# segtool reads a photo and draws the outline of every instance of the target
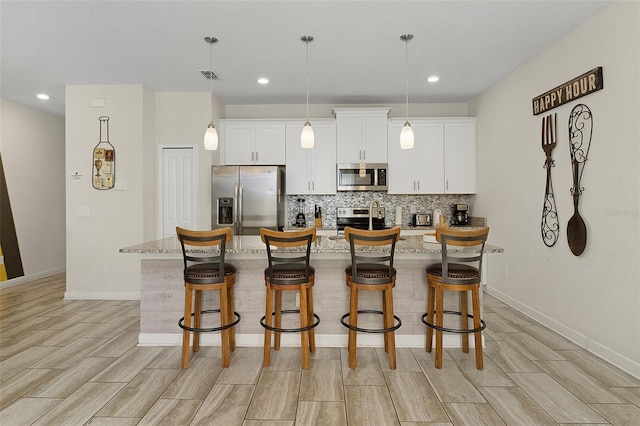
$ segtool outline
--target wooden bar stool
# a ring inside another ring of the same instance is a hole
[[[261,318],[260,323],[265,330],[264,335],[264,350],[263,367],[270,366],[271,333],[274,332],[274,350],[280,350],[280,333],[298,332],[301,336],[301,356],[303,369],[309,369],[309,352],[315,352],[315,345],[314,328],[319,324],[320,320],[313,310],[313,303],[312,290],[314,284],[315,270],[310,264],[310,255],[311,243],[316,240],[316,228],[311,228],[299,231],[281,232],[260,228],[261,240],[266,244],[268,260],[268,266],[264,271],[266,294],[265,316]],[[292,309],[282,310],[282,291],[299,291],[300,309]],[[301,326],[293,328],[282,328],[282,314],[299,313]],[[271,323],[275,315],[275,326]],[[302,247],[306,248],[306,252],[301,251]]]
[[[383,230],[360,230],[349,227],[345,227],[345,238],[350,243],[351,265],[345,269],[346,279],[346,284],[350,289],[350,312],[341,317],[341,323],[349,329],[348,347],[350,368],[356,368],[356,340],[357,332],[374,333],[384,333],[384,346],[389,358],[389,367],[396,370],[395,332],[402,324],[401,319],[394,315],[392,290],[396,281],[396,271],[393,266],[395,247],[400,235],[400,227]],[[359,290],[368,291],[382,291],[382,310],[358,310],[358,294]],[[358,314],[378,314],[383,316],[383,328],[368,328],[358,327]]]
[[[234,326],[240,322],[240,316],[234,309],[233,287],[235,283],[236,269],[233,265],[225,263],[225,255],[226,243],[231,240],[231,228],[225,228],[209,231],[194,231],[176,227],[177,235],[182,247],[184,266],[185,298],[184,317],[179,320],[178,324],[183,330],[182,359],[182,369],[188,368],[190,335],[193,331],[193,351],[197,352],[199,348],[199,338],[201,332],[210,332],[221,331],[222,365],[228,368],[230,361],[230,351],[235,350],[235,331]],[[203,309],[202,302],[203,291],[219,290],[219,309]],[[213,327],[202,327],[202,314],[220,313],[220,325]],[[192,317],[194,324],[190,325]]]
[[[422,317],[422,322],[427,326],[426,333],[426,351],[431,352],[434,329],[436,337],[436,349],[435,364],[436,368],[442,368],[443,332],[461,333],[463,352],[467,353],[469,349],[468,334],[473,333],[474,337],[476,365],[477,370],[483,370],[482,333],[486,326],[485,322],[480,318],[480,293],[482,261],[484,246],[488,236],[489,228],[485,227],[477,230],[463,230],[447,228],[442,229],[436,228],[436,239],[441,242],[442,252],[442,262],[427,266],[426,271],[428,290],[427,312]],[[459,311],[444,310],[444,290],[459,292]],[[444,327],[444,314],[456,315],[460,316],[460,328]],[[472,314],[468,313],[467,291],[471,291],[472,301]],[[469,319],[472,319],[473,328],[469,330]]]

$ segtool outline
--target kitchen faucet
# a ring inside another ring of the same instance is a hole
[[[374,203],[376,206],[376,217],[379,217],[380,205],[377,199],[372,199],[369,206],[369,225],[368,230],[373,230],[372,212]]]

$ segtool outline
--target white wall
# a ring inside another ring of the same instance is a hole
[[[0,150],[2,154],[5,176],[25,275],[2,283],[3,287],[29,281],[63,271],[65,266],[65,184],[64,155],[65,147],[64,118],[2,98],[0,102]]]
[[[492,257],[489,291],[548,326],[635,375],[640,377],[640,229],[639,225],[640,103],[640,3],[619,1],[470,103],[470,114],[478,117],[479,182],[474,214],[488,217],[491,228],[490,242],[505,247],[505,255]],[[553,153],[555,164],[552,174],[561,226],[559,242],[549,249],[541,241],[540,226],[545,181],[544,154],[540,146],[541,116],[532,116],[531,99],[597,66],[603,66],[604,89],[551,111],[558,114],[558,145]],[[593,139],[582,181],[585,190],[580,199],[580,211],[587,225],[587,248],[579,258],[570,253],[566,236],[566,225],[574,210],[569,190],[572,185],[567,124],[570,111],[578,103],[585,103],[593,112]]]
[[[148,143],[154,124],[149,122],[155,115],[145,113],[144,108],[154,104],[147,99],[152,93],[137,85],[125,86],[66,86],[66,176],[76,173],[83,174],[84,180],[67,181],[66,193],[67,263],[67,290],[64,297],[72,299],[139,299],[140,262],[137,256],[119,254],[121,247],[142,243],[145,219],[143,212],[144,189],[149,187],[143,180],[143,170],[147,153],[144,148]],[[91,178],[92,171],[91,162],[93,149],[99,140],[99,116],[110,116],[110,142],[116,149],[115,168],[115,186],[126,186],[126,190],[97,190],[92,187]],[[102,108],[92,108],[92,99],[105,98],[106,106]],[[77,216],[77,208],[89,208],[89,216]]]
[[[211,225],[211,164],[219,164],[219,150],[213,152],[204,150],[203,143],[204,134],[213,114],[215,126],[219,128],[217,118],[224,115],[224,105],[214,96],[212,104],[210,94],[206,92],[160,92],[156,94],[157,106],[157,147],[154,153],[156,159],[161,146],[195,146],[197,173],[197,208],[196,217],[198,229],[209,229]]]
[[[255,118],[304,118],[306,114],[306,104],[275,105],[270,104],[268,105],[226,105],[226,118],[232,119]],[[416,117],[464,117],[468,116],[468,107],[466,103],[436,103],[434,104],[410,104],[409,109],[409,116]],[[405,104],[361,104],[345,105],[323,104],[311,104],[309,107],[309,116],[312,118],[332,118],[332,108],[361,107],[391,107],[389,114],[389,118],[405,117]]]

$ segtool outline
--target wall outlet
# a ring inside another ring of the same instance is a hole
[[[508,266],[509,265],[504,265],[504,276],[507,277],[509,273]]]
[[[417,208],[416,204],[412,204],[410,207],[410,213],[412,213],[412,214],[417,212]]]
[[[107,271],[107,267],[106,263],[100,263],[99,268],[100,272],[102,273],[106,273]]]
[[[296,307],[300,307],[300,295],[301,294],[297,293],[295,295],[295,303]]]

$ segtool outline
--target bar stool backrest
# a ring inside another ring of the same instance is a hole
[[[440,241],[442,252],[442,274],[443,282],[447,284],[472,284],[480,281],[481,277],[483,254],[484,248],[489,232],[489,227],[485,227],[475,230],[464,230],[449,228],[436,228],[436,240]],[[449,266],[453,263],[466,266],[477,270],[477,277],[469,277],[468,274],[449,274]],[[449,251],[450,245],[458,250]],[[461,247],[466,248],[460,252]]]
[[[381,284],[388,283],[390,279],[394,276],[394,262],[395,246],[400,236],[400,227],[394,227],[389,229],[379,230],[363,230],[350,227],[345,227],[345,239],[349,242],[350,247],[352,270],[352,281],[356,283],[367,284]],[[371,270],[371,265],[377,265],[380,271],[386,269],[388,274],[378,277],[372,276],[369,274],[365,277],[358,273],[359,268]],[[371,247],[372,251],[364,251]]]
[[[193,284],[211,284],[224,282],[225,272],[225,260],[226,243],[231,242],[231,230],[229,227],[213,230],[200,231],[188,230],[176,226],[176,232],[182,248],[184,268],[184,276],[185,280]],[[218,274],[203,274],[201,278],[195,277],[193,273],[188,276],[188,269],[201,268],[218,270]]]
[[[309,228],[299,231],[290,231],[284,232],[261,228],[260,231],[261,240],[265,243],[267,252],[268,262],[268,271],[269,279],[272,284],[300,284],[309,282],[310,272],[310,259],[311,243],[316,241],[316,228]],[[286,278],[279,278],[277,271],[280,270],[300,270],[300,276],[292,279],[290,275]],[[306,252],[302,252],[294,248],[306,246]],[[274,247],[286,250],[273,249]],[[292,249],[287,252],[287,248]]]

